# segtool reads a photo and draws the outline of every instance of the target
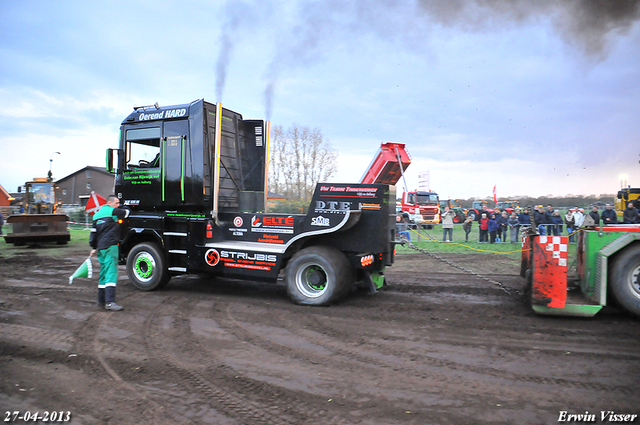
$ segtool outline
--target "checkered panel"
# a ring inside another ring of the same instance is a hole
[[[564,267],[568,267],[568,238],[563,236],[540,236],[539,239],[540,244],[545,245],[545,251],[552,251],[552,258],[557,260],[558,266]]]

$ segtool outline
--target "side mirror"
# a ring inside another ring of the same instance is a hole
[[[106,167],[108,172],[114,174],[122,168],[121,166],[122,150],[118,149],[107,149],[106,154]],[[114,156],[117,162],[114,164]]]

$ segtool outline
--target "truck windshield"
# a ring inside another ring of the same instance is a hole
[[[160,136],[161,134],[160,127],[149,127],[151,128],[133,129],[126,130],[127,158],[127,169],[146,168],[157,168],[160,164]]]
[[[438,195],[436,194],[417,194],[417,204],[420,205],[438,204],[439,202]]]

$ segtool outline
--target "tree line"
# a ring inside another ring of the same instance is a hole
[[[327,181],[336,173],[337,152],[323,135],[319,128],[311,128],[294,124],[286,130],[281,126],[275,126],[271,132],[269,175],[269,190],[292,200],[304,201],[308,203],[318,182]]]
[[[613,203],[617,194],[581,195],[574,195],[570,194],[565,196],[546,196],[534,197],[524,196],[508,198],[509,197],[498,197],[498,202],[517,200],[521,207],[539,205],[546,205],[550,204],[556,207],[571,207],[576,206],[583,207],[600,202],[601,203]],[[457,200],[462,208],[471,208],[473,201],[486,200],[491,207],[494,203],[492,198],[478,198],[472,197],[467,199],[461,199]]]

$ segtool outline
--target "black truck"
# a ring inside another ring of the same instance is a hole
[[[249,279],[275,283],[282,270],[288,295],[295,303],[307,305],[328,305],[342,298],[356,285],[376,291],[385,285],[384,269],[394,262],[395,214],[395,187],[385,184],[350,184],[318,183],[306,215],[265,213],[268,164],[269,123],[261,120],[245,120],[240,114],[203,100],[198,100],[191,103],[166,107],[157,106],[138,107],[121,123],[119,149],[107,149],[107,167],[115,176],[115,192],[123,206],[132,211],[121,227],[120,264],[125,264],[129,279],[140,290],[153,290],[164,287],[173,275],[189,273],[206,273],[214,277]]]

